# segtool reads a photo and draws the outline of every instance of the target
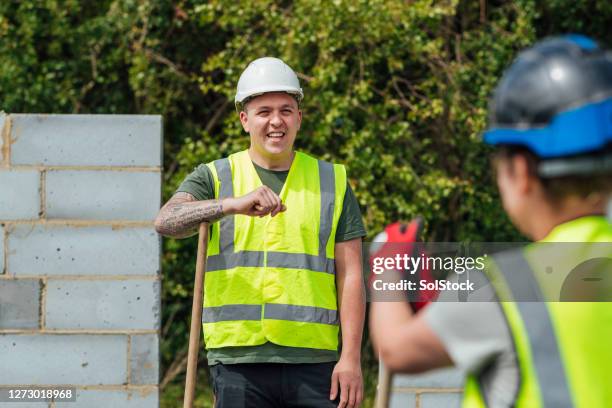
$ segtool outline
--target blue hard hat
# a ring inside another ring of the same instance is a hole
[[[489,127],[484,134],[484,142],[493,145],[512,145],[526,147],[543,160],[600,152],[612,143],[612,54],[603,50],[590,38],[580,35],[568,35],[546,39],[520,53],[514,62],[505,72],[491,99]]]

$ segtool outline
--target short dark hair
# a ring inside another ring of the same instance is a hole
[[[510,159],[518,155],[523,156],[526,160],[529,174],[539,180],[542,186],[545,195],[550,204],[554,205],[566,198],[570,196],[577,196],[581,198],[585,198],[594,193],[602,193],[606,194],[612,192],[612,175],[608,173],[601,174],[579,175],[571,175],[555,177],[542,177],[538,172],[539,165],[543,160],[526,147],[511,145],[504,145],[498,148],[493,158],[498,159],[507,160],[512,167]],[[588,155],[594,157],[608,155],[612,153],[612,145],[610,145],[600,153]]]

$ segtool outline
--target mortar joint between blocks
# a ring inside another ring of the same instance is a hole
[[[447,388],[443,387],[415,387],[397,386],[392,389],[394,392],[417,393],[439,393],[444,394],[444,393],[448,394],[459,393],[463,392],[463,388],[451,387]]]
[[[2,159],[0,163],[2,163],[2,167],[10,168],[10,158],[11,144],[10,135],[12,124],[11,114],[6,116],[3,128],[0,131],[1,132],[0,137],[3,141],[2,146],[2,152],[1,150]]]
[[[57,171],[108,171],[130,173],[162,173],[162,167],[158,166],[134,166],[112,165],[108,166],[100,165],[52,165],[30,164],[21,164],[10,166],[14,170]]]
[[[154,227],[154,221],[141,221],[119,220],[98,220],[90,219],[86,220],[70,219],[21,219],[19,220],[9,220],[1,221],[1,223],[5,225],[5,228],[11,228],[17,225],[30,225],[35,226],[39,225],[46,226],[79,227],[109,226],[113,229],[130,228],[143,228]]]
[[[76,281],[89,281],[93,282],[108,281],[148,281],[153,282],[162,280],[162,278],[159,274],[141,275],[24,275],[10,275],[6,274],[5,276],[0,275],[0,280],[7,279],[40,279],[44,277],[46,280],[63,281],[61,280]]]
[[[43,277],[40,281],[39,314],[39,330],[46,330],[46,309],[47,287],[47,278]]]
[[[47,169],[41,169],[40,174],[40,185],[39,190],[40,196],[40,200],[39,219],[46,219],[46,179]]]
[[[77,390],[91,390],[114,391],[147,391],[152,392],[158,390],[160,386],[151,384],[141,385],[120,385],[116,384],[108,385],[92,385],[72,384],[64,383],[60,384],[54,383],[50,383],[46,384],[35,384],[36,387],[44,388],[73,387]],[[13,384],[7,385],[1,384],[0,389],[32,386],[32,384]]]
[[[4,223],[4,228],[2,234],[2,244],[3,258],[3,262],[0,266],[2,269],[0,272],[0,276],[5,275],[8,273],[8,229]]]
[[[84,335],[107,335],[111,336],[124,335],[159,335],[159,331],[155,329],[43,329],[45,330],[37,329],[0,329],[0,335],[10,334],[21,335]]]
[[[126,381],[126,385],[130,384],[131,374],[131,344],[132,336],[128,334],[127,339],[127,360]]]

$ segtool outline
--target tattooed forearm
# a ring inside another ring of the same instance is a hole
[[[218,200],[195,201],[194,197],[186,193],[177,193],[160,211],[155,221],[156,231],[163,235],[176,238],[183,238],[195,234],[200,223],[205,222],[212,223],[224,217],[222,201]]]

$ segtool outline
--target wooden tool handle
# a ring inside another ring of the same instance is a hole
[[[393,375],[384,364],[380,361],[379,370],[379,380],[377,390],[376,400],[375,405],[376,408],[388,408],[389,404],[390,396],[391,392]]]
[[[188,358],[183,408],[192,408],[195,395],[195,390],[197,371],[198,355],[200,344],[200,336],[202,321],[203,297],[203,291],[205,274],[208,239],[208,223],[201,223],[199,229],[196,268],[193,297],[191,323],[189,341]]]

